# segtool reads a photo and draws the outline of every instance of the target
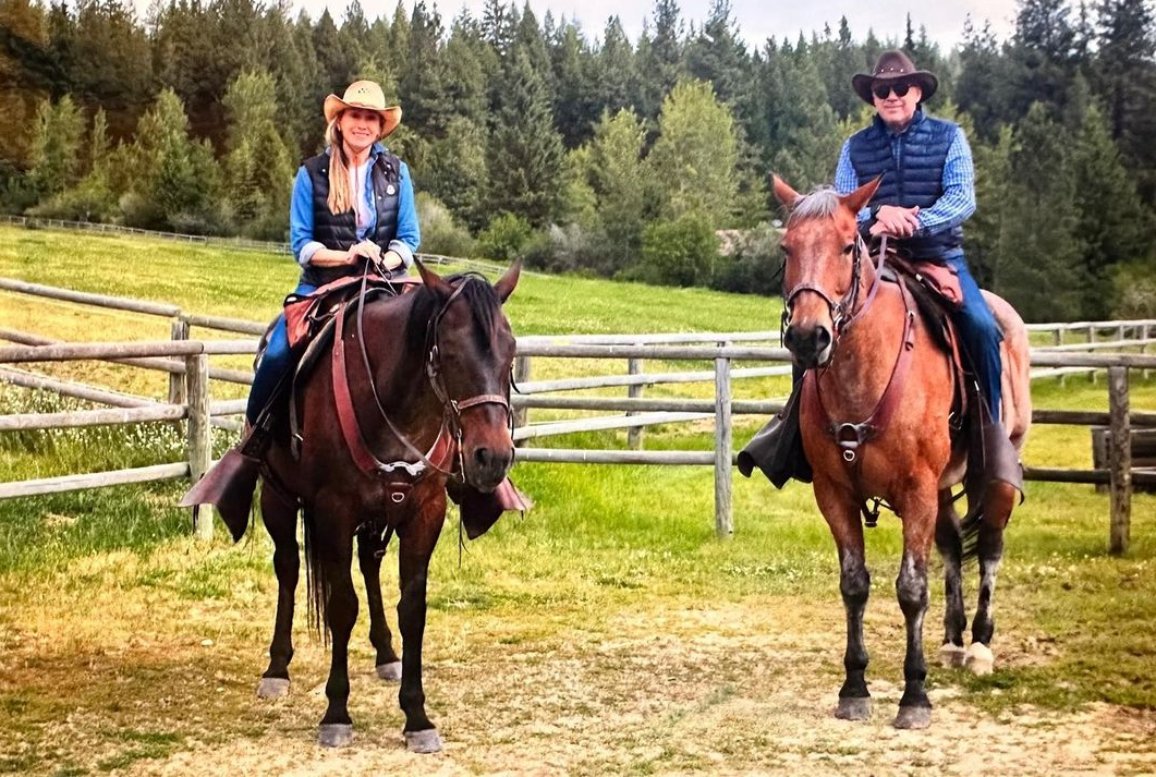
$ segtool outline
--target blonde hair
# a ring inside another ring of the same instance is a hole
[[[336,215],[350,211],[353,207],[354,201],[350,191],[348,167],[338,122],[342,114],[338,113],[328,124],[325,134],[325,141],[330,149],[328,205],[331,212]]]

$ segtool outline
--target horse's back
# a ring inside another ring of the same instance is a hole
[[[1030,347],[1027,329],[1022,319],[1010,303],[992,292],[984,290],[983,295],[1003,334],[1001,346],[1001,358],[1003,365],[1001,381],[1003,418],[1009,437],[1018,450],[1022,449],[1031,422],[1032,408],[1030,389]]]

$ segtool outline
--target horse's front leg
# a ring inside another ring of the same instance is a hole
[[[273,699],[285,696],[291,688],[288,667],[294,653],[292,642],[292,627],[295,603],[295,592],[299,577],[300,560],[299,547],[296,536],[297,506],[288,502],[274,488],[264,487],[261,494],[262,519],[274,544],[273,562],[278,584],[278,595],[274,631],[269,650],[270,662],[260,681],[257,692],[260,698]]]
[[[385,538],[378,532],[370,528],[358,532],[358,559],[366,589],[367,603],[370,619],[370,640],[376,651],[376,673],[380,679],[395,682],[400,680],[402,667],[400,660],[392,645],[392,637],[385,618],[380,583],[380,569],[388,541],[388,534]]]
[[[845,681],[839,692],[839,702],[835,714],[837,718],[852,720],[865,720],[871,715],[871,700],[865,677],[869,657],[865,647],[863,627],[865,611],[870,591],[870,577],[865,561],[863,529],[857,504],[850,493],[816,473],[814,490],[817,502],[830,528],[836,544],[840,565],[840,589],[846,613],[847,635],[844,659]]]
[[[994,655],[990,648],[994,632],[994,598],[996,579],[1003,553],[1003,534],[1019,494],[1015,488],[1003,482],[991,482],[985,492],[983,515],[978,532],[976,552],[978,556],[980,575],[980,584],[977,608],[972,627],[972,644],[968,647],[965,666],[979,676],[990,674],[994,667]]]
[[[323,746],[343,746],[352,742],[353,726],[347,707],[350,690],[348,670],[348,648],[350,635],[358,614],[358,602],[351,576],[353,529],[338,510],[323,511],[325,524],[320,526],[313,515],[313,551],[320,578],[313,581],[326,594],[324,612],[331,639],[331,667],[325,690],[328,701],[327,710],[319,726],[318,741]]]
[[[923,648],[923,624],[929,601],[927,574],[927,562],[934,536],[938,509],[938,497],[933,478],[926,478],[932,484],[924,488],[915,487],[895,505],[903,523],[904,550],[896,583],[898,600],[905,619],[907,640],[904,667],[905,690],[900,702],[899,712],[894,722],[896,728],[926,728],[931,722],[931,704],[924,687],[927,671]]]
[[[401,594],[398,606],[399,627],[402,637],[402,672],[399,701],[406,718],[404,734],[408,751],[418,753],[440,752],[442,744],[437,730],[426,714],[422,674],[422,652],[427,609],[426,595],[429,561],[439,536],[445,515],[445,493],[443,489],[438,496],[433,496],[420,503],[414,515],[399,527],[399,582]],[[418,495],[414,494],[410,498],[416,500]]]

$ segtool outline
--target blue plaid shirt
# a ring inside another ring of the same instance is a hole
[[[962,128],[956,127],[956,134],[946,156],[942,180],[944,193],[931,207],[921,210],[917,217],[921,226],[914,236],[925,237],[951,229],[962,224],[973,214],[976,208],[973,161],[970,149]],[[841,194],[847,194],[859,187],[859,182],[850,157],[850,139],[843,144],[836,171],[835,188]],[[900,134],[891,134],[892,155],[897,155]],[[858,215],[860,223],[870,219],[870,208],[863,208]]]

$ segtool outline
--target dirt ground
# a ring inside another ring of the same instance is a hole
[[[64,701],[38,719],[26,711],[0,739],[9,764],[18,763],[21,749],[38,751],[26,772],[47,774],[206,775],[348,775],[867,774],[1156,775],[1156,713],[1096,704],[1063,712],[1019,707],[992,714],[976,704],[957,671],[931,666],[934,718],[928,731],[897,731],[890,726],[901,693],[902,621],[894,602],[877,602],[866,620],[875,711],[867,722],[848,723],[832,717],[842,670],[843,622],[840,603],[762,597],[719,603],[663,600],[598,612],[553,611],[528,617],[515,611],[432,612],[427,637],[426,689],[430,714],[440,727],[446,748],[435,756],[413,756],[404,750],[395,688],[375,679],[362,616],[352,651],[354,744],[331,751],[314,744],[328,662],[325,645],[299,631],[290,697],[273,703],[255,698],[272,611],[266,592],[240,587],[226,600],[192,606],[162,596],[125,598],[105,585],[61,597],[31,597],[37,613],[0,643],[0,689]],[[998,645],[997,661],[1023,664],[1049,660],[1030,635],[1010,634]],[[928,619],[929,658],[935,647],[937,627]],[[68,613],[83,598],[87,617]]]

